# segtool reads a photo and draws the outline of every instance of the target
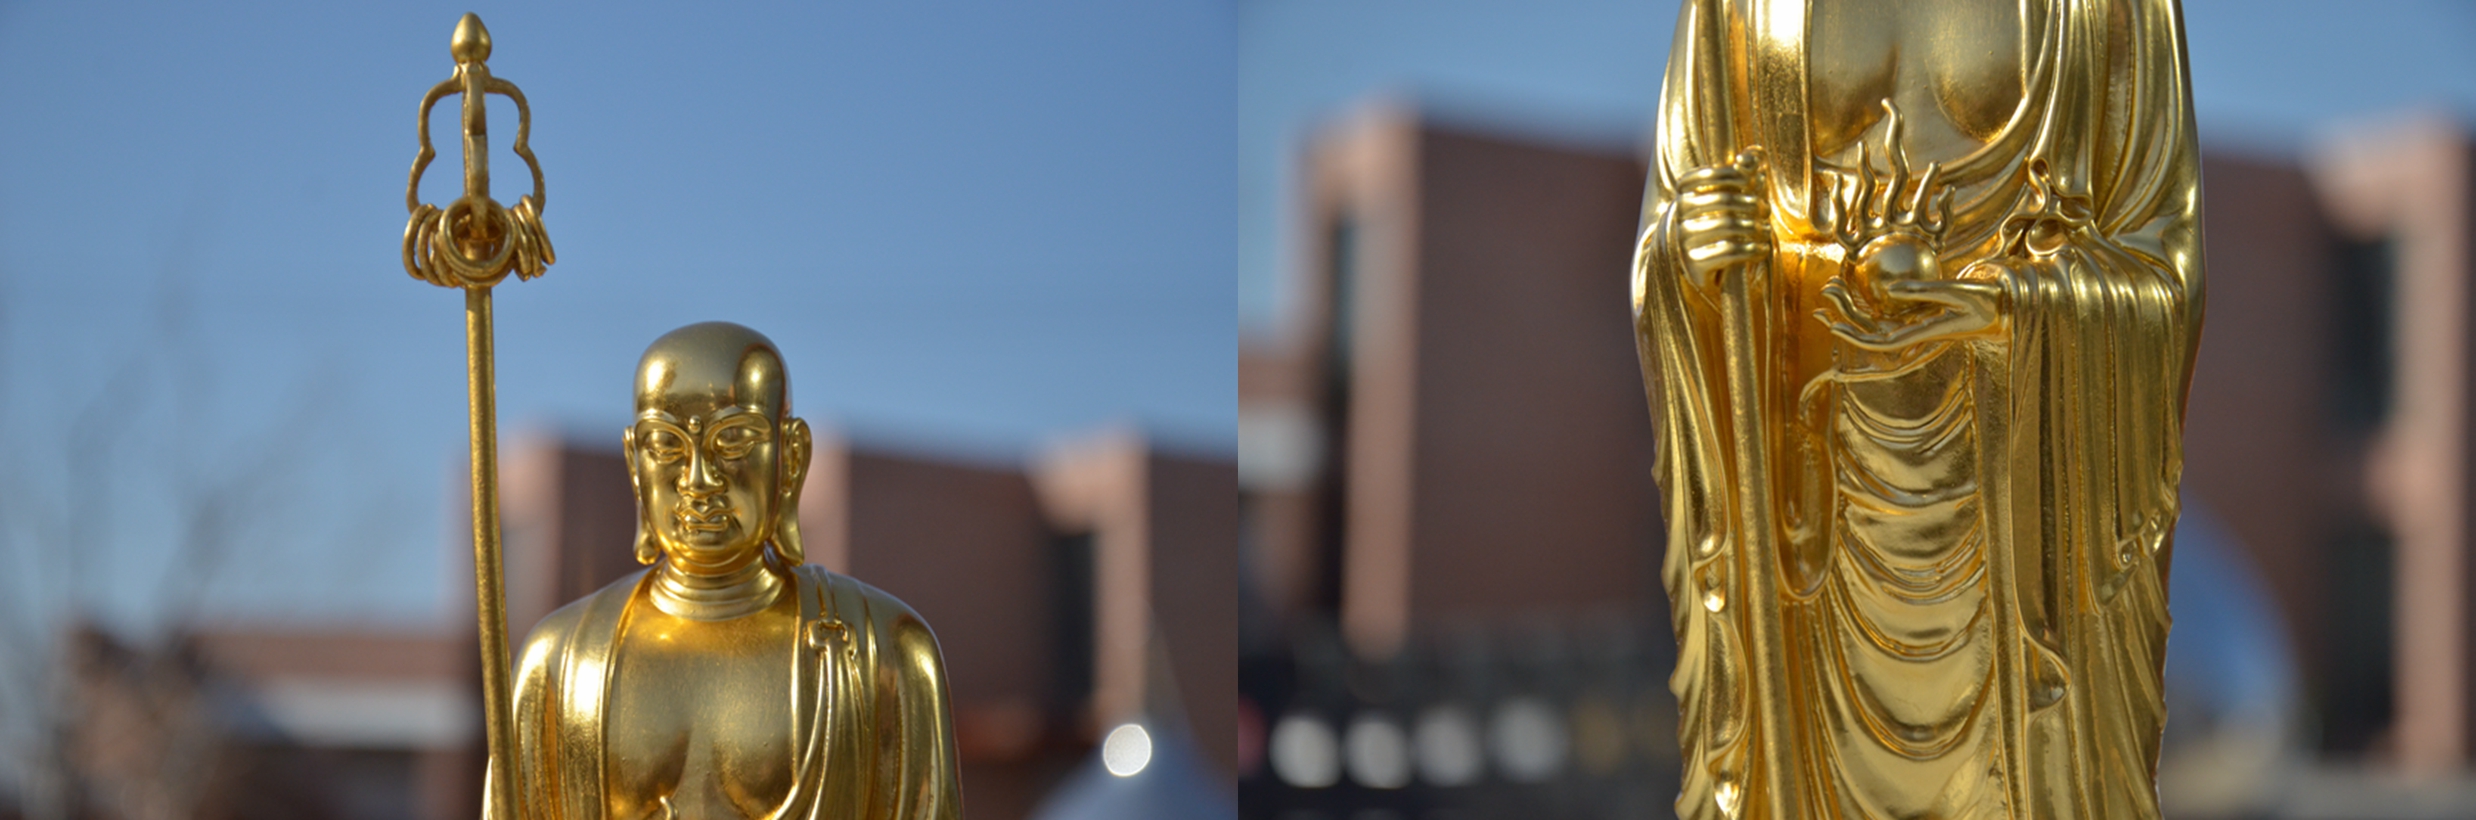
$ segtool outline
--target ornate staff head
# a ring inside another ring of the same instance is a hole
[[[478,16],[469,12],[462,17],[451,40],[451,54],[456,62],[455,74],[427,92],[420,106],[420,149],[410,175],[407,192],[408,220],[403,247],[404,269],[415,278],[445,287],[488,288],[512,271],[524,280],[539,276],[556,258],[540,217],[545,199],[542,172],[528,144],[530,111],[522,92],[511,82],[491,76],[485,62],[491,53],[491,39]],[[424,172],[436,153],[430,140],[429,120],[432,107],[448,94],[462,94],[462,130],[464,141],[465,194],[443,209],[419,201],[418,190]],[[520,119],[513,150],[532,170],[533,192],[506,209],[490,197],[485,95],[500,94],[516,103]]]

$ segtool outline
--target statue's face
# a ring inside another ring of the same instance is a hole
[[[635,422],[633,465],[640,475],[640,499],[666,552],[697,563],[722,563],[760,546],[774,517],[781,484],[774,418],[763,409],[745,405],[704,403],[688,399],[645,410]]]
[[[805,471],[804,425],[784,412],[786,394],[779,355],[751,331],[726,325],[720,327],[756,338],[756,344],[721,330],[692,333],[710,326],[700,325],[681,330],[656,343],[639,368],[636,417],[625,437],[625,449],[645,526],[672,560],[704,568],[733,568],[757,557]]]

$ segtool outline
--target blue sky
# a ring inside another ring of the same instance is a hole
[[[1556,138],[1622,146],[1639,141],[1674,21],[1675,3],[1598,0],[1159,0],[754,4],[681,12],[645,3],[548,4],[0,2],[0,351],[0,576],[64,567],[73,579],[44,594],[100,601],[108,613],[143,622],[149,593],[170,590],[163,545],[210,523],[239,546],[200,595],[217,616],[434,620],[443,614],[445,498],[465,442],[459,297],[404,277],[395,260],[418,95],[450,72],[445,42],[460,12],[479,11],[497,39],[494,71],[522,85],[537,108],[534,144],[549,177],[547,220],[562,261],[544,279],[503,287],[498,295],[502,434],[549,428],[583,438],[613,436],[626,412],[628,372],[645,342],[685,322],[730,318],[768,332],[787,351],[803,416],[882,441],[1000,459],[1103,424],[1137,423],[1198,447],[1232,446],[1236,336],[1277,320],[1289,180],[1303,135],[1354,103],[1382,93],[1416,99],[1449,115]],[[2439,0],[2332,3],[2199,0],[2186,5],[2204,140],[2254,151],[2292,151],[2335,121],[2476,99],[2476,6]],[[202,524],[178,509],[216,486],[249,514]],[[517,190],[511,110],[496,108],[499,194]],[[425,198],[443,201],[457,180],[452,153],[438,164]],[[450,135],[452,105],[433,120]]]
[[[0,526],[0,572],[56,568],[48,595],[98,601],[106,615],[143,624],[164,581],[166,545],[200,523],[177,514],[179,501],[233,483],[241,520],[215,524],[239,545],[203,595],[210,616],[428,620],[443,613],[445,501],[465,439],[461,296],[407,278],[397,262],[418,99],[452,70],[447,40],[461,12],[478,11],[494,35],[493,72],[522,86],[535,110],[533,146],[548,174],[546,221],[560,260],[544,279],[501,286],[497,298],[502,440],[541,428],[617,443],[636,355],[661,332],[694,321],[728,318],[769,333],[787,353],[801,415],[870,439],[985,458],[1012,458],[1056,437],[1136,423],[1190,448],[1234,449],[1235,9],[1211,0],[1099,0],[1056,4],[920,2],[739,4],[678,11],[651,4],[0,2],[0,326]],[[510,203],[525,181],[512,153],[514,110],[493,105],[495,193]],[[443,149],[423,198],[443,204],[459,186],[452,101],[432,120]]]
[[[1245,0],[1238,13],[1238,259],[1241,326],[1247,333],[1272,333],[1284,305],[1288,218],[1299,149],[1314,127],[1376,95],[1411,100],[1456,120],[1561,140],[1624,148],[1640,144],[1676,21],[1677,3],[1609,0]],[[2464,113],[2476,99],[2476,4],[2446,0],[2185,0],[2196,109],[2206,146],[2260,152],[2293,152],[2337,122],[2425,107]]]

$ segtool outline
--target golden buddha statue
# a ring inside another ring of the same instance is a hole
[[[551,613],[523,641],[514,669],[514,800],[524,820],[637,820],[641,818],[955,818],[961,814],[946,683],[938,644],[923,619],[894,597],[847,577],[804,564],[796,509],[812,446],[807,423],[791,415],[786,369],[769,339],[736,324],[710,322],[677,329],[650,345],[637,370],[634,420],[622,439],[640,516],[635,556],[650,567]]]
[[[2179,509],[2182,412],[2203,306],[2198,169],[2179,12],[2175,0],[1687,0],[1666,73],[1633,286],[1637,338],[1660,441],[1657,468],[1670,530],[1664,574],[1680,649],[1675,677],[1685,769],[1677,813],[1688,818],[2155,818],[2171,534]]]

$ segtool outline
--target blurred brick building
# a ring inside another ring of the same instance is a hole
[[[1274,335],[1243,340],[1240,379],[1248,698],[1263,732],[1299,698],[1381,705],[1363,681],[1421,635],[1466,635],[1473,625],[1616,611],[1664,647],[1667,609],[1657,575],[1663,537],[1651,477],[1652,437],[1624,294],[1646,167],[1626,146],[1587,147],[1438,122],[1411,108],[1376,104],[1311,138],[1302,174],[1290,302]],[[2476,457],[2476,337],[2470,139],[2441,120],[2362,128],[2295,160],[2204,149],[2208,313],[2188,411],[2186,496],[2221,519],[2263,580],[2299,667],[2308,753],[2398,773],[2461,773],[2476,749]],[[1317,696],[1307,679],[1318,664],[1333,668],[1344,694]],[[1241,765],[1255,782],[1270,779],[1272,737]],[[1329,623],[1349,661],[1321,660],[1317,632]],[[1347,707],[1310,705],[1339,727]]]
[[[123,820],[267,818],[417,820],[431,807],[420,795],[423,772],[479,740],[459,641],[443,633],[349,628],[222,629],[176,635],[157,645],[131,644],[100,630],[79,627],[66,636],[64,669],[72,684],[56,776],[64,780],[53,816]]]
[[[1415,623],[1598,605],[1641,608],[1657,593],[1656,561],[1661,537],[1647,453],[1652,442],[1623,299],[1625,270],[1641,188],[1641,165],[1623,155],[1570,150],[1432,125],[1406,109],[1367,109],[1314,144],[1306,173],[1302,265],[1287,334],[1243,347],[1240,374],[1242,455],[1254,571],[1264,603],[1278,617],[1331,611],[1355,646],[1378,653],[1404,640]]]
[[[1623,291],[1642,185],[1642,166],[1624,152],[1580,150],[1437,124],[1408,109],[1381,105],[1361,110],[1311,142],[1302,179],[1295,298],[1282,335],[1243,346],[1240,371],[1241,467],[1250,599],[1248,665],[1241,678],[1267,757],[1242,761],[1241,805],[1246,817],[1352,817],[1368,812],[1581,818],[1662,815],[1673,787],[1674,708],[1662,681],[1669,654],[1658,568],[1662,536],[1649,456],[1652,440]]]
[[[966,804],[973,818],[1023,818],[1117,723],[1145,719],[1158,731],[1186,732],[1226,779],[1236,757],[1236,509],[1235,466],[1227,457],[1189,453],[1129,432],[1109,432],[1059,444],[1018,465],[930,456],[820,435],[800,509],[810,560],[890,591],[923,614],[939,637],[949,674]],[[215,817],[469,818],[478,804],[482,766],[477,646],[466,614],[443,632],[386,633],[347,629],[229,630],[186,637],[164,652],[139,652],[98,634],[72,643],[86,713],[75,748],[98,775],[85,789],[124,808],[93,806],[102,817],[194,816],[124,807],[194,803]],[[636,516],[623,462],[615,448],[531,436],[506,449],[502,462],[507,608],[515,637],[557,607],[640,568],[630,554]],[[448,576],[462,603],[450,611],[471,612],[469,527],[454,523],[446,548],[462,562]],[[193,757],[217,766],[175,792],[151,784]]]

